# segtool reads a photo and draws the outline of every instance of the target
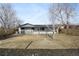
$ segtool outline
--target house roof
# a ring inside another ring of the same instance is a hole
[[[52,25],[34,25],[29,23],[25,23],[25,24],[20,25],[20,27],[50,27],[51,29]],[[79,25],[70,25],[68,26],[75,27],[79,27]],[[58,24],[56,25],[54,26],[57,27],[60,25]]]
[[[27,23],[25,24],[19,26],[21,27],[34,27],[34,25]]]
[[[24,24],[19,26],[22,27],[52,27],[52,25],[35,25],[28,23]]]

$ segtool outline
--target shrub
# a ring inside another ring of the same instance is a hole
[[[79,29],[62,29],[61,32],[62,33],[69,35],[79,36]]]
[[[0,37],[4,36],[6,34],[3,28],[0,28]]]
[[[17,31],[14,29],[10,29],[5,32],[6,31],[2,28],[0,28],[0,39],[3,38],[5,38],[15,33]]]

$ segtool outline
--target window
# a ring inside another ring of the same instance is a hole
[[[43,31],[46,29],[43,27],[40,29]]]
[[[35,28],[32,28],[33,31]]]

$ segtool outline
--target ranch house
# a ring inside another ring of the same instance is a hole
[[[52,28],[53,30],[52,25],[35,25],[27,23],[26,24],[20,25],[18,29],[18,33],[21,34],[52,34],[53,33],[52,30]],[[56,30],[53,31],[56,32]]]

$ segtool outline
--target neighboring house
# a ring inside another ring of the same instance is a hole
[[[52,25],[34,25],[27,23],[26,24],[20,25],[18,29],[19,34],[46,34],[47,33],[52,34],[53,33],[52,30],[53,30]],[[54,32],[56,32],[55,30]]]

